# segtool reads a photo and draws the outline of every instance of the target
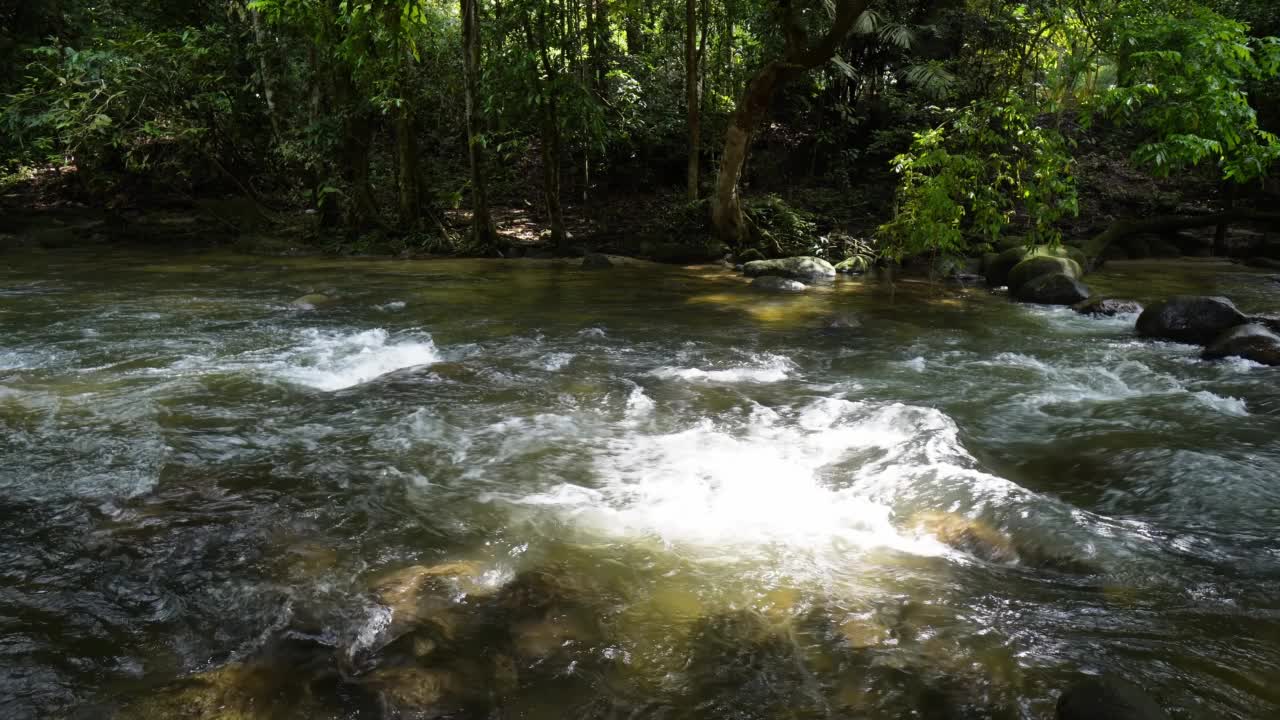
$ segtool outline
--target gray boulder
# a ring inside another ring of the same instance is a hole
[[[781,293],[798,293],[803,292],[807,289],[806,285],[800,282],[782,277],[769,275],[757,277],[751,284],[752,289],[759,291]]]
[[[1133,684],[1118,678],[1103,676],[1084,679],[1074,684],[1060,696],[1056,709],[1056,720],[1169,720],[1169,715],[1142,689]]]
[[[1222,297],[1185,295],[1172,297],[1145,309],[1137,320],[1137,331],[1141,336],[1194,344],[1208,345],[1228,329],[1245,323],[1247,319],[1229,299]]]
[[[1121,314],[1141,313],[1144,307],[1138,302],[1131,300],[1096,297],[1073,305],[1073,310],[1082,314],[1100,316],[1113,316]]]
[[[1014,294],[1015,298],[1023,302],[1052,305],[1073,305],[1089,298],[1090,292],[1087,287],[1069,275],[1062,273],[1054,273],[1038,276],[1018,287]]]
[[[1234,357],[1240,357],[1266,365],[1280,366],[1280,336],[1260,324],[1251,323],[1229,329],[1210,345],[1202,354],[1202,359],[1213,360]]]
[[[591,253],[584,256],[581,266],[584,269],[607,269],[613,267],[613,263],[608,256],[598,253]]]
[[[744,274],[749,277],[776,276],[804,282],[818,282],[834,280],[836,273],[835,268],[828,262],[820,258],[805,256],[765,260],[750,261],[744,265]]]
[[[1262,325],[1273,332],[1280,333],[1280,314],[1266,314],[1248,317],[1248,322]],[[1280,282],[1280,276],[1276,279]]]

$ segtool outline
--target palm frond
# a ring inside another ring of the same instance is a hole
[[[875,10],[867,9],[859,16],[855,22],[854,31],[859,34],[872,34],[883,22],[881,17]]]
[[[955,75],[948,71],[939,62],[925,62],[911,65],[903,71],[902,78],[936,99],[944,98],[954,85],[956,80]]]
[[[890,43],[902,49],[909,49],[915,44],[917,39],[916,32],[907,25],[899,23],[883,24],[879,29],[877,35],[882,41]]]

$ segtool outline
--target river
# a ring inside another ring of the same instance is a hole
[[[729,270],[629,263],[594,273],[558,261],[314,259],[110,251],[7,254],[0,266],[0,707],[5,718],[81,717],[298,718],[430,717],[589,718],[1050,718],[1057,693],[1085,673],[1116,673],[1149,690],[1179,719],[1280,717],[1280,372],[1239,360],[1205,364],[1194,347],[1137,339],[1132,315],[1096,320],[1063,309],[1014,304],[982,287],[851,279],[795,297],[758,296]],[[1149,301],[1180,291],[1226,294],[1246,311],[1280,311],[1280,288],[1270,276],[1220,262],[1114,263],[1088,279],[1093,289]],[[292,303],[320,292],[314,307]]]

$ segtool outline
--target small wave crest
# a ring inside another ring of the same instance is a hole
[[[438,362],[440,356],[434,343],[429,336],[417,336],[393,340],[384,328],[352,333],[333,332],[310,329],[303,333],[302,344],[272,359],[266,367],[268,373],[281,380],[326,391],[335,391],[359,385],[396,370]]]
[[[752,363],[742,366],[719,369],[705,369],[693,367],[682,367],[664,366],[653,371],[652,375],[661,379],[714,383],[771,383],[785,381],[795,369],[795,363],[783,356],[766,354],[756,357]]]

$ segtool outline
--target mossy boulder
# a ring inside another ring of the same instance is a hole
[[[1041,256],[1072,259],[1082,269],[1087,266],[1087,259],[1083,251],[1077,248],[1066,246],[1055,246],[1041,245],[1030,248],[1020,245],[1005,250],[991,257],[983,257],[983,273],[988,284],[992,287],[1010,285],[1010,273],[1019,264],[1028,259]],[[1076,277],[1083,275],[1083,269]]]
[[[1073,277],[1063,273],[1053,273],[1038,276],[1019,286],[1014,295],[1017,300],[1030,303],[1053,305],[1073,305],[1088,299],[1090,295],[1088,288]]]
[[[1036,255],[1020,262],[1010,271],[1007,282],[1010,293],[1016,296],[1022,286],[1041,276],[1056,274],[1064,275],[1073,280],[1077,280],[1084,274],[1081,266],[1071,258],[1040,255]]]
[[[1146,308],[1138,319],[1136,327],[1138,334],[1145,337],[1195,344],[1206,345],[1213,342],[1230,328],[1247,323],[1247,319],[1226,297],[1181,295],[1173,297]]]
[[[1223,359],[1229,357],[1239,357],[1269,366],[1280,366],[1280,336],[1260,324],[1251,323],[1229,329],[1218,338],[1203,352],[1202,357],[1207,360]]]
[[[851,257],[837,263],[834,267],[837,273],[846,274],[856,274],[863,273],[869,268],[870,264],[865,258]]]
[[[774,276],[805,282],[820,282],[833,280],[837,270],[828,262],[820,258],[805,256],[747,262],[744,266],[744,274],[749,277]]]

